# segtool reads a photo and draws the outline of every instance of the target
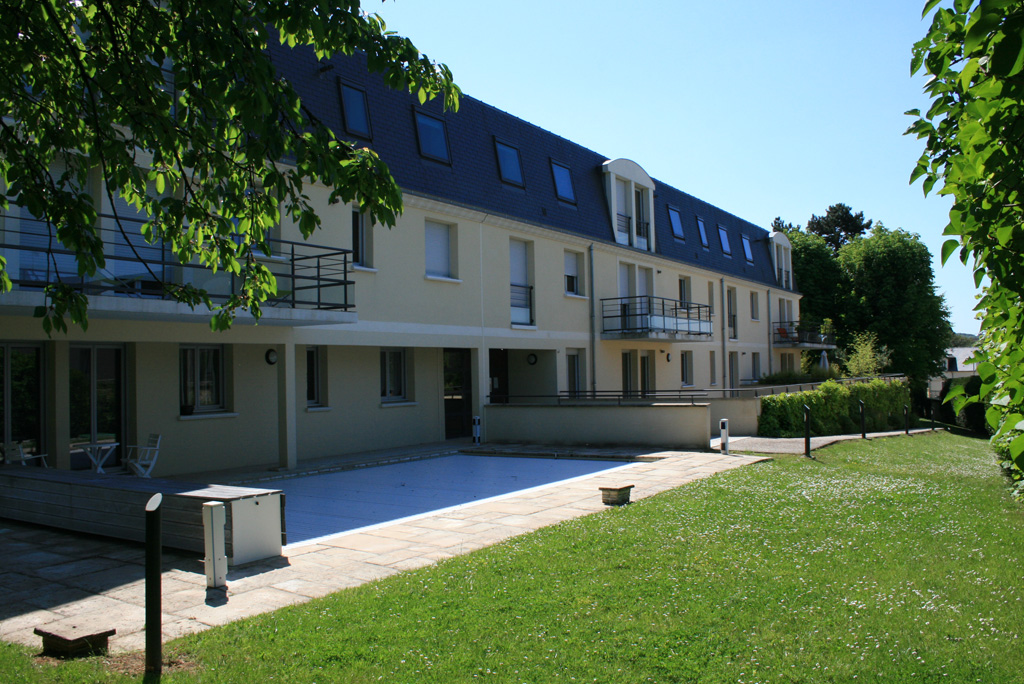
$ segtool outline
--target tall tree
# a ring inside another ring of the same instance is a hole
[[[872,221],[865,218],[863,212],[853,213],[851,208],[847,205],[840,203],[829,207],[824,216],[813,215],[808,221],[806,228],[807,232],[821,236],[832,250],[837,253],[841,247],[856,238],[868,233],[872,226]]]
[[[979,396],[994,406],[987,412],[990,424],[1002,433],[1023,427],[1024,411],[1024,309],[1024,209],[1024,59],[1024,3],[1019,0],[957,1],[950,7],[939,7],[939,0],[926,1],[923,16],[935,11],[927,35],[914,46],[910,73],[924,72],[929,77],[924,90],[933,100],[926,114],[914,109],[907,113],[917,118],[908,131],[925,141],[925,149],[910,179],[922,178],[925,194],[935,188],[954,199],[945,233],[952,237],[942,246],[943,261],[958,251],[962,263],[973,262],[976,284],[989,280],[978,307],[982,314],[982,352],[986,359],[978,368],[982,382]],[[1010,442],[1010,455],[1019,471],[1024,471],[1024,432]]]
[[[330,203],[358,201],[371,218],[390,226],[401,209],[401,192],[384,163],[370,149],[340,140],[304,105],[292,84],[277,73],[269,43],[313,52],[319,60],[360,51],[391,86],[416,93],[421,101],[441,96],[449,107],[457,107],[459,92],[448,69],[429,60],[407,39],[388,32],[379,16],[362,13],[358,0],[119,0],[0,0],[0,208],[22,207],[46,222],[53,247],[69,250],[76,258],[80,275],[93,275],[106,265],[97,209],[90,191],[97,173],[112,205],[117,195],[151,218],[141,229],[148,240],[163,242],[180,261],[232,272],[240,284],[235,295],[217,309],[211,325],[226,328],[240,308],[259,316],[261,303],[276,290],[274,276],[256,256],[270,253],[269,230],[289,215],[307,238],[322,224],[303,189],[314,182],[330,188]],[[46,286],[47,304],[39,310],[45,330],[66,329],[65,317],[84,326],[87,320],[85,295],[58,279]],[[213,306],[207,292],[191,285],[164,282],[165,292],[180,302]],[[0,256],[0,293],[12,287]],[[115,218],[117,232],[129,230]]]
[[[923,388],[929,377],[939,374],[952,333],[948,320],[949,314],[942,297],[935,289],[930,252],[918,236],[902,231],[876,227],[870,236],[853,240],[840,249],[838,260],[847,277],[852,295],[842,320],[846,331],[865,331],[873,333],[879,343],[891,351],[889,369],[909,375],[913,386]]]
[[[837,331],[843,338],[843,319],[850,290],[849,280],[831,248],[821,236],[800,231],[787,232],[792,248],[793,268],[795,283],[803,295],[800,304],[801,320],[818,323],[830,318],[838,327]]]

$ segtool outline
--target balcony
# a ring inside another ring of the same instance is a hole
[[[74,254],[56,242],[45,222],[23,215],[13,229],[10,220],[0,235],[0,253],[7,259],[7,269],[15,289],[24,292],[39,292],[49,282],[62,282],[90,296],[128,298],[140,301],[139,308],[159,318],[181,312],[164,285],[190,284],[206,290],[214,303],[222,303],[238,291],[239,282],[235,274],[222,270],[215,273],[195,261],[187,264],[180,263],[168,245],[147,243],[138,230],[142,220],[119,217],[125,232],[115,227],[114,216],[101,216],[102,225],[97,231],[104,244],[105,266],[92,275],[80,275]],[[270,313],[269,318],[293,318],[287,315],[273,315],[274,310],[301,309],[352,313],[335,322],[354,320],[353,282],[348,279],[350,250],[298,242],[270,239],[273,256],[257,255],[257,260],[266,265],[277,279],[278,295],[262,303],[264,314]],[[297,320],[328,322],[324,317],[297,316]],[[111,310],[127,312],[133,308],[115,304]],[[103,310],[103,306],[93,301],[92,308]],[[170,306],[153,303],[166,302]]]
[[[832,349],[836,347],[834,333],[820,332],[820,324],[801,323],[800,321],[784,321],[772,323],[773,337],[773,345],[777,347],[790,347],[808,349]]]
[[[682,337],[711,336],[713,332],[709,305],[691,303],[651,296],[609,298],[601,300],[603,322],[602,335],[603,339],[673,339]]]
[[[533,287],[526,285],[510,284],[511,308],[511,323],[517,325],[525,325],[529,326],[534,325],[533,306]]]

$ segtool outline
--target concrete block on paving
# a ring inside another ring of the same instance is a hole
[[[34,628],[34,633],[42,637],[43,654],[67,659],[87,655],[107,653],[108,639],[116,633],[116,629],[94,620],[69,619]]]

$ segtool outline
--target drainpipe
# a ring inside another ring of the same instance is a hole
[[[765,314],[767,318],[767,339],[769,351],[768,357],[769,375],[773,374],[773,351],[774,347],[773,342],[773,330],[771,318],[771,288],[766,289],[766,310]]]
[[[728,311],[726,304],[724,278],[720,278],[720,316],[721,322],[720,326],[721,332],[722,362],[721,366],[722,372],[721,374],[722,380],[721,388],[726,389],[727,374],[726,369],[728,364],[727,347],[727,335],[726,330]]]
[[[590,384],[592,392],[596,393],[597,388],[596,379],[596,299],[594,265],[594,246],[592,242],[588,248],[589,274],[590,306],[590,352],[589,356],[590,364]]]

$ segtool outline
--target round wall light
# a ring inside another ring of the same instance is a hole
[[[277,351],[274,349],[268,349],[265,354],[265,360],[268,365],[274,365],[277,363],[278,359]]]

